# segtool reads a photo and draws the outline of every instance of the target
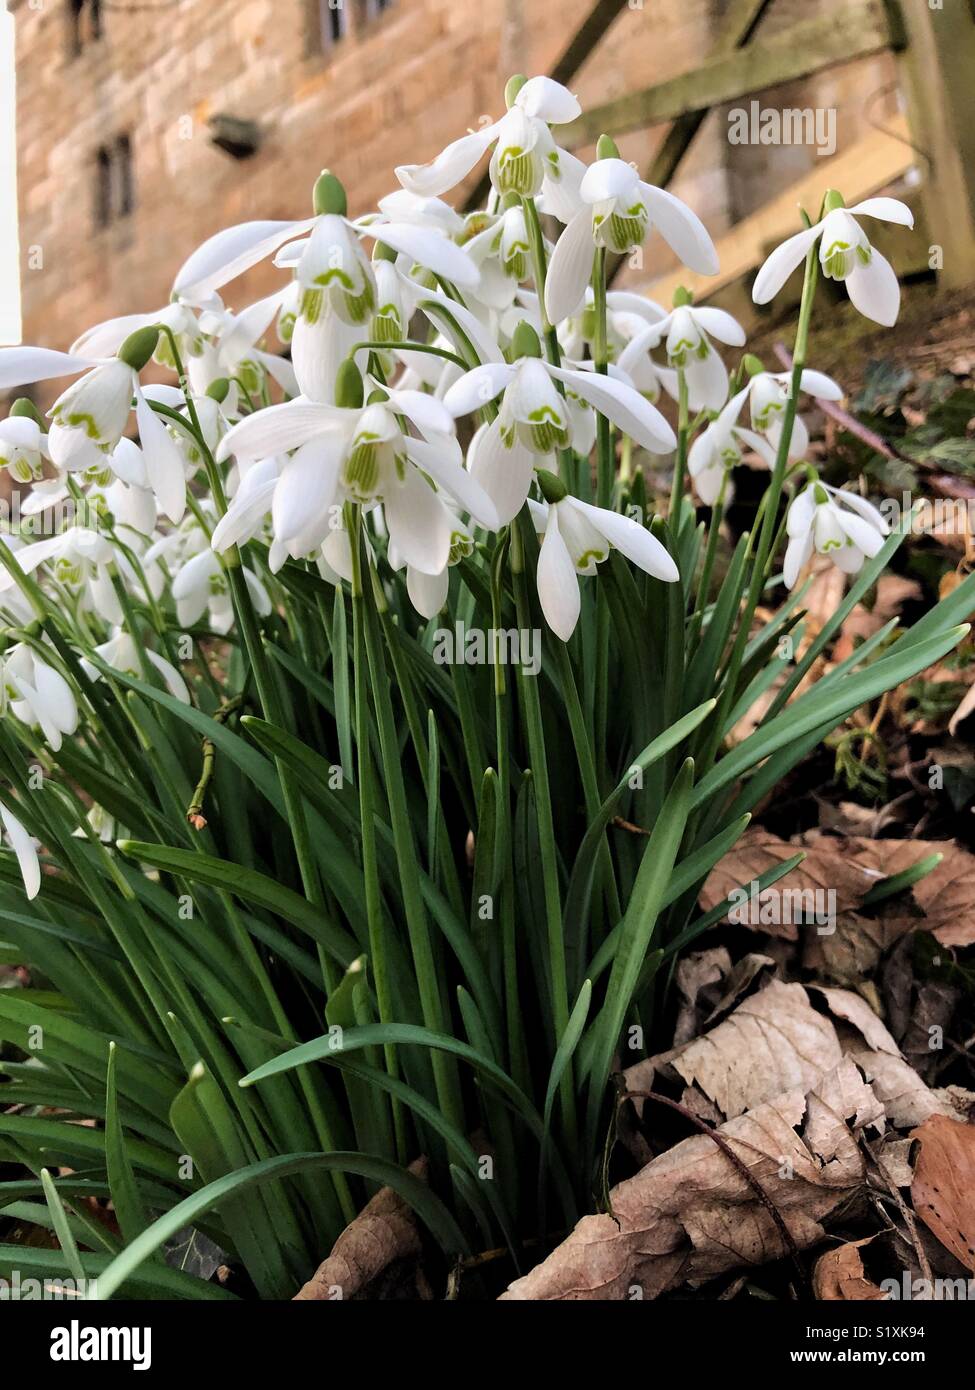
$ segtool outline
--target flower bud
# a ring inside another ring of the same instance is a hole
[[[345,408],[358,409],[362,408],[364,391],[362,375],[353,358],[347,358],[342,362],[336,377],[335,396],[337,405]]]
[[[510,349],[512,361],[517,361],[525,357],[541,358],[542,354],[541,345],[537,334],[531,324],[526,320],[521,320],[517,326],[512,336]]]
[[[509,109],[514,105],[518,94],[527,81],[527,77],[523,74],[516,74],[509,78],[505,86],[504,93],[506,108]]]
[[[218,403],[223,403],[227,396],[230,388],[230,382],[226,377],[220,377],[211,382],[206,391],[206,395],[214,400]]]
[[[347,199],[343,183],[328,169],[321,172],[314,186],[313,195],[313,208],[315,215],[337,215],[343,217],[347,216]]]
[[[155,326],[147,326],[134,332],[127,337],[118,350],[117,358],[138,373],[147,365],[156,349],[159,337],[159,329]]]
[[[558,503],[566,497],[568,490],[561,480],[552,471],[541,469],[536,469],[535,477],[546,503],[553,504]]]
[[[46,430],[46,423],[34,403],[27,397],[16,399],[9,412],[10,417],[23,417],[33,420],[42,430]]]

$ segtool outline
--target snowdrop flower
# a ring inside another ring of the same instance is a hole
[[[560,480],[547,471],[539,474],[539,480],[547,505],[528,502],[535,528],[542,537],[537,570],[537,590],[543,613],[550,628],[563,641],[568,641],[577,624],[581,609],[578,575],[595,575],[597,565],[605,561],[613,547],[647,573],[665,582],[675,582],[680,578],[677,566],[662,543],[635,521],[618,513],[588,504],[568,494]]]
[[[466,250],[480,270],[480,280],[474,298],[487,308],[500,312],[508,309],[515,300],[520,283],[529,277],[531,246],[523,207],[519,200],[499,214],[485,219],[488,224],[465,243]]]
[[[134,395],[138,427],[150,483],[163,511],[177,523],[185,510],[185,475],[178,449],[142,391],[138,374],[147,364],[158,342],[158,330],[154,327],[140,328],[123,342],[116,357],[101,361],[35,347],[0,348],[0,389],[84,372],[58,399],[50,411],[52,423],[48,436],[48,451],[54,464],[63,471],[104,470],[107,457],[115,451],[127,425]]]
[[[745,357],[746,368],[757,367],[746,388],[749,399],[752,427],[766,435],[777,450],[781,436],[784,412],[791,392],[792,371],[777,373],[765,372],[756,358]],[[800,389],[817,398],[834,401],[841,399],[844,393],[839,384],[822,373],[806,369],[801,374]],[[794,420],[788,459],[793,460],[804,458],[808,448],[809,437],[806,425],[797,414]]]
[[[591,165],[581,180],[579,194],[583,207],[569,222],[556,245],[546,278],[545,303],[549,321],[556,323],[575,312],[582,301],[589,282],[597,246],[622,254],[644,243],[653,225],[657,227],[666,241],[686,266],[702,274],[712,275],[718,272],[718,259],[712,240],[700,219],[673,194],[643,182],[634,167],[619,158],[604,158]]]
[[[375,289],[369,264],[358,241],[364,234],[410,257],[414,261],[456,283],[476,284],[477,272],[461,250],[438,228],[412,214],[411,220],[394,220],[386,213],[353,222],[348,219],[346,194],[340,181],[329,170],[323,170],[313,189],[313,216],[293,221],[258,221],[239,224],[216,234],[196,249],[177,274],[173,293],[194,302],[209,298],[218,289],[301,236],[301,243],[276,257],[276,264],[295,266],[303,300],[307,294],[320,297],[304,302],[305,313],[321,312],[326,302],[338,319],[353,326],[365,323],[375,303]]]
[[[349,361],[339,378],[340,398],[354,404],[333,406],[302,399],[260,411],[238,423],[220,443],[219,460],[235,453],[239,461],[281,455],[273,488],[269,488],[275,545],[271,557],[272,569],[282,564],[286,553],[307,554],[319,549],[333,524],[334,510],[341,498],[367,506],[382,501],[391,539],[407,562],[425,573],[438,574],[448,559],[452,532],[450,511],[427,478],[431,478],[482,524],[492,526],[498,523],[491,499],[464,468],[451,416],[440,402],[415,390],[377,390],[363,403],[363,383],[357,368]],[[225,548],[243,510],[253,508],[254,496],[249,490],[233,522],[214,533],[214,547]],[[408,419],[418,431],[418,438],[403,432],[398,416]]]
[[[248,306],[238,315],[221,306],[204,310],[199,318],[199,332],[185,360],[191,387],[196,396],[204,400],[215,383],[226,382],[230,384],[228,410],[236,411],[239,381],[251,395],[260,390],[265,373],[289,395],[299,394],[294,368],[288,361],[257,346],[293,294],[290,285]],[[228,396],[226,392],[219,399],[221,403]]]
[[[471,475],[493,499],[501,524],[507,524],[520,510],[530,490],[533,470],[540,458],[572,445],[579,422],[566,398],[557,391],[556,381],[582,401],[603,413],[622,431],[651,452],[666,453],[675,447],[676,438],[663,416],[623,379],[578,369],[556,368],[543,359],[537,336],[527,322],[521,323],[512,340],[513,363],[489,362],[473,369],[448,388],[443,403],[455,418],[473,412],[502,395],[499,415],[479,432],[469,460]]]
[[[438,574],[432,575],[424,572],[409,564],[399,553],[394,543],[390,542],[387,553],[389,564],[395,571],[406,567],[406,578],[408,595],[416,611],[427,620],[434,618],[446,605],[449,586],[449,568],[459,563],[461,559],[472,554],[474,549],[474,537],[470,529],[458,515],[454,509],[450,508],[453,520],[453,529],[447,562]]]
[[[7,419],[0,421],[0,469],[6,469],[14,480],[25,485],[38,481],[43,477],[44,463],[48,457],[46,437],[36,411],[31,402],[26,400],[19,400],[14,403]]]
[[[428,165],[401,165],[394,171],[404,188],[421,196],[437,196],[456,186],[474,167],[487,150],[494,147],[490,165],[491,184],[500,195],[510,192],[526,197],[544,194],[545,209],[566,223],[576,210],[578,182],[583,168],[581,162],[557,146],[548,126],[570,122],[581,114],[579,102],[564,86],[543,75],[529,79],[513,78],[508,82],[505,93],[508,109],[504,117],[451,143]]]
[[[40,865],[37,853],[37,842],[28,833],[22,824],[4,804],[0,803],[0,816],[7,841],[16,854],[27,898],[31,900],[37,896],[41,885],[41,876]]]
[[[9,700],[12,714],[28,726],[41,728],[46,741],[55,752],[60,749],[63,735],[75,733],[78,723],[78,710],[71,688],[59,672],[42,660],[30,646],[22,642],[4,653],[0,659],[0,680]]]
[[[744,329],[730,314],[717,308],[693,306],[685,292],[677,291],[675,308],[657,324],[650,326],[630,342],[619,358],[619,367],[632,376],[645,353],[665,341],[669,365],[685,372],[690,410],[720,411],[726,402],[728,393],[728,373],[723,361],[711,343],[709,335],[728,345],[743,346],[745,342]]]
[[[94,651],[104,664],[114,670],[134,678],[142,678],[139,650],[133,637],[121,628],[117,628],[109,640],[94,647]],[[181,675],[170,663],[149,648],[143,648],[143,654],[160,674],[169,693],[176,699],[185,704],[191,703],[189,693]],[[88,676],[93,681],[101,678],[103,672],[92,662],[83,656],[80,663]]]
[[[753,301],[758,304],[769,303],[816,242],[820,240],[819,259],[824,277],[845,282],[851,302],[866,317],[885,326],[891,326],[896,322],[900,301],[899,281],[891,265],[872,245],[856,218],[865,216],[913,228],[913,213],[902,201],[886,197],[870,198],[848,209],[834,190],[826,196],[826,215],[821,221],[790,238],[771,253],[759,271],[753,287]]]
[[[176,604],[177,618],[182,628],[191,628],[207,613],[210,629],[224,636],[233,627],[234,615],[226,572],[218,555],[208,546],[182,564],[173,577],[171,593]],[[266,617],[272,612],[272,605],[265,586],[251,570],[245,566],[241,568],[257,616]]]
[[[787,517],[788,542],[783,573],[786,587],[795,588],[801,573],[815,552],[828,558],[845,573],[854,574],[862,568],[865,558],[875,556],[881,549],[889,529],[886,521],[876,508],[856,493],[837,490],[814,477],[791,504]]]
[[[16,553],[21,570],[29,574],[43,564],[49,567],[56,582],[81,593],[99,615],[109,622],[122,622],[122,616],[108,568],[115,558],[113,548],[107,540],[91,529],[81,526],[73,526],[57,535],[26,545]],[[0,592],[6,592],[15,582],[5,570],[0,576]]]
[[[702,503],[713,507],[725,485],[725,500],[730,500],[730,480],[726,482],[726,476],[741,460],[742,445],[746,446],[759,455],[766,467],[773,468],[775,460],[775,451],[769,442],[753,431],[738,424],[738,418],[749,391],[748,386],[729,401],[717,417],[695,439],[688,456],[688,469]]]

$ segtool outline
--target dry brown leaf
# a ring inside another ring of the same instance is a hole
[[[899,1056],[854,1044],[847,1047],[846,1052],[861,1068],[879,1100],[884,1105],[889,1123],[897,1129],[908,1129],[924,1123],[931,1115],[963,1119],[975,1098],[975,1094],[958,1087],[930,1088],[907,1061]]]
[[[933,1116],[911,1134],[921,1145],[911,1189],[912,1201],[917,1214],[943,1245],[968,1269],[975,1271],[975,1127],[939,1116]]]
[[[678,1046],[696,1035],[707,1009],[699,1006],[699,995],[710,986],[719,984],[731,973],[732,965],[730,954],[724,946],[692,953],[680,958],[675,974],[675,981],[682,1000],[675,1026],[673,1045]]]
[[[729,1120],[791,1088],[807,1092],[825,1071],[837,1066],[843,1054],[832,1022],[811,1007],[804,987],[775,980],[758,993],[744,1000],[727,1019],[668,1058],[670,1064],[689,1086],[696,1084]]]
[[[925,914],[923,922],[913,921],[911,925],[931,931],[942,945],[959,947],[975,943],[975,856],[951,841],[889,840],[870,840],[851,836],[844,843],[843,853],[848,853],[856,862],[880,877],[892,876],[934,853],[942,854],[942,863],[912,888],[914,899]]]
[[[295,1300],[328,1301],[347,1300],[355,1296],[395,1261],[420,1255],[421,1238],[414,1212],[390,1187],[384,1187],[377,1192],[338,1238],[330,1254],[295,1296]],[[410,1164],[409,1171],[425,1180],[428,1164],[422,1157]]]
[[[870,1236],[855,1242],[850,1242],[831,1249],[818,1258],[813,1270],[812,1282],[815,1299],[822,1301],[863,1301],[886,1300],[887,1295],[867,1277],[863,1265],[860,1249],[871,1243],[874,1237]]]
[[[861,996],[846,990],[821,986],[812,986],[823,997],[832,1014],[855,1027],[872,1049],[900,1056],[896,1042],[882,1021]]]
[[[962,946],[975,943],[975,856],[952,841],[873,839],[860,836],[806,835],[799,844],[786,841],[757,826],[746,831],[736,846],[718,862],[706,881],[699,900],[706,912],[732,893],[803,848],[807,858],[780,882],[757,897],[758,909],[780,901],[776,896],[790,890],[807,893],[834,890],[840,942],[813,930],[806,935],[810,944],[824,948],[805,962],[811,969],[820,968],[822,954],[833,957],[845,980],[866,972],[877,953],[887,950],[903,933],[920,928],[932,932],[943,946]],[[895,875],[936,852],[944,857],[936,869],[913,886],[913,897],[925,916],[918,919],[892,905],[868,927],[865,919],[844,923],[844,915],[858,907],[864,895],[882,879]],[[753,924],[757,930],[797,941],[800,931],[794,923]],[[857,954],[855,937],[864,935],[864,961]]]
[[[836,894],[836,912],[844,912],[856,907],[877,878],[859,866],[848,862],[839,851],[825,849],[818,843],[809,847],[790,843],[757,826],[747,830],[732,850],[721,859],[706,880],[700,896],[702,910],[709,911],[740,888],[746,888],[769,869],[794,856],[799,849],[805,849],[806,859],[775,885],[757,896],[754,915],[750,910],[743,925],[751,926],[752,915],[761,917],[763,908],[781,905],[783,892],[822,894],[832,889]],[[798,940],[799,930],[795,922],[754,924],[755,929],[793,941]]]
[[[652,1298],[688,1280],[703,1281],[739,1266],[756,1266],[782,1257],[788,1251],[777,1223],[753,1187],[709,1135],[689,1137],[611,1190],[612,1215],[585,1216],[566,1240],[536,1268],[509,1286],[503,1300],[625,1300],[638,1288],[643,1298]],[[857,1140],[858,1117],[878,1118],[882,1110],[856,1067],[845,1059],[810,1091],[790,1090],[723,1125],[718,1131],[765,1190],[798,1248],[807,1248],[823,1238],[825,1221],[863,1187],[865,1168]]]

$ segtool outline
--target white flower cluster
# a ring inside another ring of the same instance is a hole
[[[576,97],[548,77],[509,82],[503,119],[451,143],[431,164],[398,167],[399,187],[368,214],[350,218],[342,184],[326,171],[315,185],[312,216],[294,221],[244,223],[210,237],[179,269],[168,306],[96,325],[65,352],[29,347],[0,350],[0,390],[72,376],[44,420],[25,399],[0,424],[0,466],[32,490],[21,510],[26,521],[68,505],[71,524],[32,541],[16,530],[3,537],[0,608],[10,631],[29,627],[31,583],[72,612],[81,658],[138,675],[148,658],[174,697],[189,698],[176,665],[129,630],[131,601],[177,626],[226,635],[236,619],[227,572],[242,562],[247,594],[258,618],[273,611],[275,576],[289,560],[309,561],[334,584],[352,575],[348,517],[359,508],[393,570],[405,569],[409,596],[421,616],[431,619],[447,601],[450,567],[473,553],[479,534],[511,526],[524,508],[541,539],[536,578],[539,605],[555,635],[568,641],[580,614],[579,576],[593,575],[613,547],[659,582],[680,580],[670,550],[648,527],[570,490],[600,433],[611,429],[659,457],[679,449],[678,435],[658,406],[664,393],[678,403],[688,473],[703,504],[729,500],[729,474],[746,449],[771,469],[781,448],[793,380],[746,358],[732,376],[714,343],[742,348],[745,332],[729,314],[680,292],[669,311],[634,293],[606,289],[606,256],[631,252],[656,231],[689,269],[708,276],[719,269],[715,246],[699,218],[674,195],[646,184],[606,140],[589,168],[561,147],[553,130],[581,114]],[[880,323],[894,322],[898,300],[897,279],[856,218],[911,221],[903,204],[879,197],[848,210],[831,194],[821,219],[776,250],[756,278],[755,300],[766,303],[817,243],[823,274],[846,282],[853,304]],[[851,572],[879,549],[886,529],[877,511],[855,494],[827,489],[813,474],[789,512],[786,582],[793,585],[815,549]],[[78,722],[75,696],[45,638],[26,634],[1,654],[8,709],[56,747]],[[245,271],[268,259],[281,270],[280,288],[236,313],[219,294]],[[489,150],[492,191],[485,209],[464,215],[442,200]],[[37,887],[30,840],[5,809],[0,809],[30,887]],[[813,396],[835,401],[842,389],[823,374],[804,369],[798,385]],[[800,420],[790,419],[786,464],[800,466],[809,439]],[[178,385],[141,383],[150,363],[177,373]]]

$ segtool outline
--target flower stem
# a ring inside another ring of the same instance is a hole
[[[606,252],[604,247],[598,246],[595,253],[592,277],[595,317],[595,327],[593,341],[593,358],[596,372],[602,375],[608,375],[608,343],[606,275]],[[615,476],[615,463],[610,422],[603,413],[597,411],[597,504],[602,507],[610,507]]]

